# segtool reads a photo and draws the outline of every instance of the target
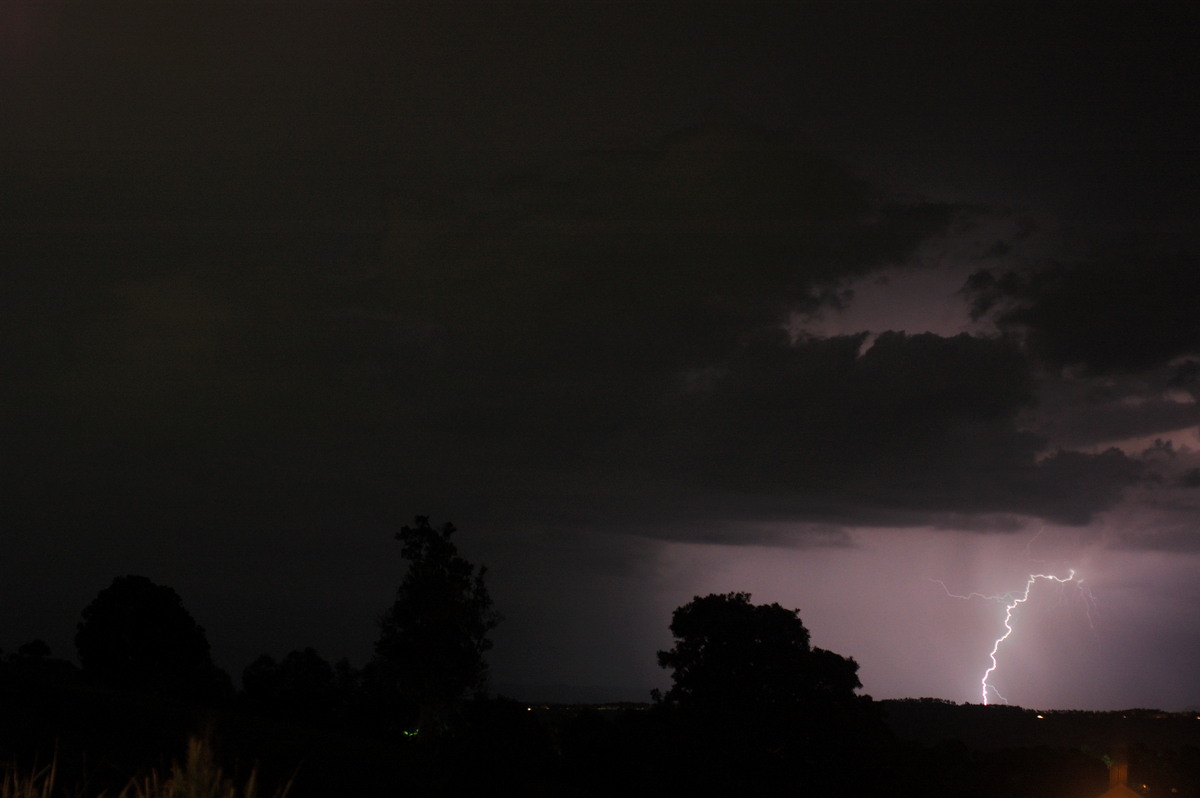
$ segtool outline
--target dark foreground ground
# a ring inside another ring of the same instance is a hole
[[[500,698],[477,702],[466,708],[460,733],[436,741],[268,718],[235,701],[208,707],[76,685],[6,684],[0,687],[0,764],[26,770],[56,757],[62,795],[113,795],[134,775],[181,758],[188,736],[209,735],[227,771],[244,778],[255,767],[265,794],[293,779],[292,798],[517,794],[534,796],[683,795],[851,795],[1094,798],[1107,788],[1106,758],[1124,746],[1130,762],[1130,786],[1149,796],[1200,796],[1200,717],[1144,710],[1109,713],[1067,712],[1043,713],[1012,707],[957,705],[930,699],[870,703],[881,724],[866,731],[830,724],[828,734],[759,748],[751,717],[723,728],[698,728],[649,705],[530,706]]]

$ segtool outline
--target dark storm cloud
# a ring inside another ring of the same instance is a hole
[[[1044,440],[1018,430],[1013,419],[1029,398],[1033,379],[1019,352],[1004,340],[885,333],[860,357],[861,336],[803,342],[796,345],[764,344],[745,352],[717,387],[682,404],[699,415],[680,434],[680,449],[702,472],[700,479],[713,490],[735,492],[744,499],[743,511],[753,513],[751,496],[775,497],[781,517],[791,513],[849,524],[892,525],[938,523],[938,514],[1025,513],[1071,523],[1085,523],[1093,512],[1114,502],[1120,488],[1136,477],[1137,467],[1116,452],[1100,457],[1060,454],[1038,462]]]
[[[1024,331],[1034,352],[1053,366],[1079,366],[1092,374],[1139,373],[1200,352],[1200,317],[1194,312],[1200,301],[1200,283],[1195,278],[1200,265],[1194,255],[1182,253],[1157,257],[1142,250],[1126,259],[1113,259],[1069,265],[1055,264],[1022,272],[976,272],[966,288],[973,301],[976,317],[990,314],[1001,328]]]
[[[1035,384],[1021,353],[1005,340],[888,334],[787,338],[788,315],[852,302],[848,281],[910,262],[919,248],[965,222],[971,207],[887,195],[797,134],[768,134],[743,124],[699,125],[643,148],[650,131],[741,110],[733,97],[798,118],[798,106],[822,110],[815,127],[855,122],[864,108],[896,121],[898,142],[913,131],[895,106],[942,107],[941,92],[906,92],[847,65],[868,52],[929,78],[944,71],[939,48],[916,52],[864,6],[846,18],[756,5],[733,26],[723,4],[698,6],[686,30],[666,35],[672,13],[625,6],[546,15],[541,5],[471,4],[469,16],[416,5],[191,8],[131,5],[39,11],[22,70],[5,73],[3,236],[6,263],[3,364],[11,485],[26,518],[142,516],[141,524],[256,525],[280,516],[319,527],[325,518],[376,518],[413,505],[506,520],[537,514],[557,524],[601,520],[666,527],[682,518],[718,528],[745,517],[912,524],[948,514],[1036,513],[1076,523],[1110,503],[1129,474],[1112,456],[1066,455],[1039,460],[1046,441],[1017,427]],[[1127,279],[1085,310],[1062,298],[1093,290],[1071,271],[1003,286],[1004,326],[1021,325],[1045,356],[1104,366],[1148,362],[1193,344],[1182,309],[1193,295],[1178,273],[1153,287],[1172,291],[1167,339],[1147,335],[1142,308],[1123,317],[1126,348],[1100,351],[1085,334],[1136,287]],[[944,41],[964,62],[954,85],[999,76],[974,49]],[[1009,94],[1043,85],[1017,69]],[[643,120],[637,130],[596,124],[603,117]],[[857,20],[844,47],[825,35]],[[829,68],[839,80],[793,80]],[[62,491],[78,497],[68,510],[52,498]],[[1056,107],[1039,93],[1028,108]]]
[[[822,10],[771,4],[677,3],[403,2],[334,4],[302,1],[291,3],[44,3],[15,15],[5,37],[20,38],[5,54],[18,63],[0,76],[8,110],[0,128],[8,142],[29,148],[305,150],[424,150],[468,159],[473,152],[550,148],[630,141],[651,131],[660,135],[714,112],[744,112],[781,125],[805,99],[826,106],[843,102],[836,85],[802,86],[795,78],[839,53],[828,37],[830,21]]]
[[[469,347],[498,357],[507,370],[523,361],[534,367],[664,371],[688,366],[703,367],[760,330],[782,326],[789,311],[830,301],[840,281],[907,258],[922,241],[946,227],[955,209],[942,204],[882,202],[840,165],[790,142],[727,125],[682,133],[655,150],[598,154],[572,161],[550,175],[532,175],[504,183],[484,208],[414,199],[399,203],[380,284],[370,290],[377,297],[400,297],[399,311],[438,334],[446,347],[460,346],[452,337],[490,324],[496,334],[470,338]]]
[[[11,478],[20,512],[46,523],[66,514],[74,524],[203,527],[227,535],[257,525],[316,528],[332,523],[382,524],[411,505],[496,524],[620,525],[652,535],[750,543],[761,537],[736,530],[738,521],[800,520],[853,524],[921,524],[948,513],[1027,513],[1079,524],[1114,500],[1135,471],[1120,455],[1063,454],[1038,462],[1044,440],[1018,430],[1016,416],[1031,400],[1034,376],[1009,339],[893,334],[789,338],[789,313],[840,301],[846,281],[885,267],[905,266],[919,246],[948,230],[961,211],[949,205],[881,196],[841,165],[788,138],[721,124],[677,134],[654,148],[557,159],[498,180],[434,182],[425,177],[392,184],[385,217],[320,215],[322,164],[274,179],[234,196],[236,223],[216,223],[188,202],[215,214],[225,193],[217,169],[199,189],[171,188],[192,171],[122,196],[118,211],[94,201],[82,239],[18,241],[13,250],[52,266],[37,277],[25,272],[10,324],[26,338],[7,352],[15,377],[4,399],[16,420]],[[282,221],[254,219],[274,191],[295,194]],[[15,230],[65,230],[75,223],[29,211]],[[95,260],[76,272],[67,269],[93,243]],[[65,490],[74,497],[68,511],[52,498]]]
[[[1025,418],[1027,426],[1060,446],[1070,448],[1093,447],[1121,442],[1184,435],[1200,422],[1200,405],[1196,403],[1197,389],[1192,370],[1193,359],[1151,369],[1133,375],[1086,375],[1071,369],[1042,374],[1039,380],[1038,403]]]

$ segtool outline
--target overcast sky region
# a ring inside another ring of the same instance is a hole
[[[68,658],[80,610],[117,575],[136,573],[176,589],[234,678],[255,656],[306,647],[362,665],[405,567],[392,534],[418,514],[457,525],[460,552],[484,565],[502,622],[490,658],[494,689],[523,698],[643,699],[667,682],[654,653],[670,646],[669,613],[696,595],[736,590],[799,610],[817,645],[857,659],[866,694],[978,702],[991,644],[1003,632],[1004,599],[1037,573],[1074,579],[1036,582],[999,654],[992,685],[1012,703],[1043,709],[1200,708],[1200,7],[1191,2],[271,2],[69,3],[16,1],[0,4],[0,647],[42,638]]]

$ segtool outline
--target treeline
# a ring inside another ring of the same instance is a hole
[[[27,770],[57,753],[60,781],[78,795],[115,794],[135,773],[168,766],[194,734],[210,738],[227,772],[244,774],[256,766],[266,788],[292,782],[290,796],[458,795],[485,792],[596,796],[651,793],[662,796],[810,794],[1001,797],[1014,794],[1093,798],[1106,786],[1105,751],[1020,737],[998,746],[976,746],[955,733],[956,705],[938,701],[876,702],[862,692],[855,660],[812,645],[798,612],[775,605],[754,605],[746,592],[700,596],[675,610],[669,624],[675,643],[657,659],[671,676],[671,688],[643,705],[608,707],[531,706],[485,693],[488,634],[500,621],[485,585],[486,570],[460,557],[449,524],[436,527],[420,516],[397,534],[407,567],[393,603],[382,615],[373,658],[362,666],[328,661],[310,646],[279,655],[263,654],[243,668],[240,686],[213,664],[206,636],[174,590],[140,576],[119,576],[82,611],[75,638],[79,666],[54,657],[44,642],[31,641],[0,657],[0,761]],[[1152,774],[1165,794],[1200,794],[1200,767],[1194,779],[1186,754],[1165,765],[1160,748],[1141,755],[1131,773]],[[982,731],[1030,719],[1011,707],[978,707],[965,710]]]
[[[265,653],[242,670],[242,691],[236,691],[231,676],[214,664],[207,634],[186,609],[177,591],[139,575],[117,576],[81,613],[74,639],[79,668],[53,656],[44,641],[32,640],[1,660],[7,677],[31,680],[78,681],[83,684],[217,706],[235,702],[269,717],[318,725],[360,728],[376,733],[400,730],[434,736],[450,729],[463,698],[483,690],[487,669],[484,653],[492,646],[487,635],[499,621],[484,581],[486,570],[461,558],[452,537],[456,529],[449,523],[435,529],[427,517],[417,517],[413,526],[404,526],[397,535],[407,567],[393,603],[383,614],[372,660],[359,670],[343,659],[332,666],[311,647],[295,649],[279,660]]]

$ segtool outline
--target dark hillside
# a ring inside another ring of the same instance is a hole
[[[1200,747],[1200,716],[1196,713],[1169,713],[1154,709],[1132,709],[1107,712],[1069,711],[1041,711],[1003,705],[957,704],[938,699],[925,698],[880,701],[889,725],[900,739],[933,746],[945,742],[960,742],[971,748],[986,749],[1044,746],[1106,750],[1115,743],[1136,743],[1155,748]]]
[[[1106,769],[1120,750],[1128,759],[1129,786],[1144,795],[1200,795],[1200,717],[1195,713],[1168,713],[1153,709],[1134,709],[1106,712],[1033,710],[1012,706],[959,705],[936,698],[880,701],[899,746],[909,746],[911,759],[897,767],[908,783],[927,782],[931,790],[952,789],[951,785],[990,784],[988,794],[1004,795],[995,785],[1005,782],[1027,794],[1099,796],[1107,782]]]

